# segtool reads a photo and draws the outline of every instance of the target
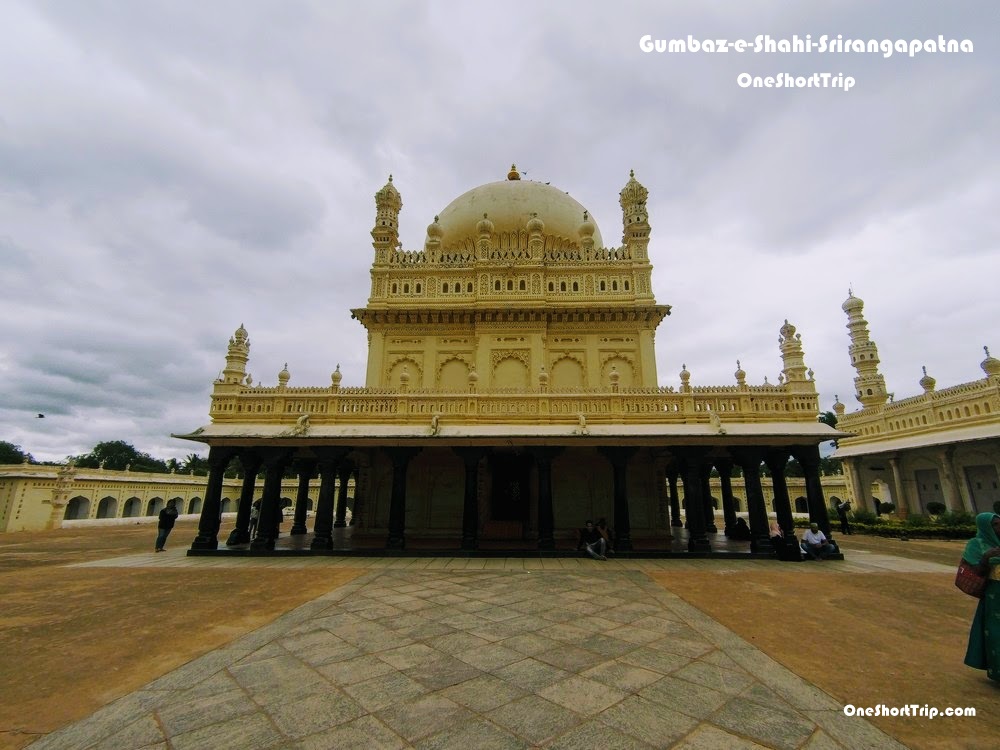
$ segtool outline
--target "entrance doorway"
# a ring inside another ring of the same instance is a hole
[[[495,538],[520,539],[529,518],[531,456],[509,453],[501,453],[491,456],[490,463],[492,482],[489,519],[484,530],[486,536],[491,536]]]

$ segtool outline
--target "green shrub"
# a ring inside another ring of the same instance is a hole
[[[855,523],[868,524],[876,524],[876,516],[874,512],[868,510],[860,509],[852,512],[852,519]]]
[[[884,514],[889,514],[895,512],[895,504],[891,502],[881,503],[880,508],[880,512]]]
[[[937,516],[943,514],[946,510],[946,505],[942,502],[937,501],[933,501],[926,504],[927,512],[931,515]]]
[[[896,538],[905,535],[912,539],[936,539],[967,540],[976,535],[976,528],[972,526],[958,526],[950,527],[940,526],[910,527],[887,523],[880,524],[855,524],[852,528],[855,533],[868,534],[883,537]]]
[[[903,523],[905,527],[915,528],[928,527],[931,523],[931,519],[924,515],[920,514],[910,514]]]
[[[948,527],[967,526],[971,526],[975,527],[975,517],[971,514],[965,511],[947,511],[939,516],[938,520],[941,525]]]

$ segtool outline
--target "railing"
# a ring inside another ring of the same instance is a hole
[[[539,389],[477,392],[456,392],[352,388],[338,389],[243,388],[237,393],[214,393],[210,414],[214,423],[277,422],[292,424],[303,414],[309,414],[311,424],[366,422],[423,423],[436,414],[464,422],[539,423],[575,423],[582,413],[589,422],[672,423],[727,422],[815,422],[819,409],[816,394],[788,393],[776,387],[736,389],[725,387],[715,390],[704,387],[692,392],[675,391],[671,388],[552,392]]]

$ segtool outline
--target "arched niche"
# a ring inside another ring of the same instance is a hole
[[[110,496],[106,496],[99,501],[97,513],[97,519],[115,518],[117,515],[117,499]]]
[[[64,514],[64,520],[76,520],[85,519],[89,516],[90,503],[89,499],[81,496],[77,496],[70,499],[66,507]]]
[[[492,382],[493,388],[506,389],[528,390],[529,381],[527,364],[521,359],[516,357],[509,357],[499,360],[494,368]]]
[[[628,388],[633,386],[634,382],[634,369],[631,361],[622,356],[619,355],[610,357],[603,362],[602,369],[602,385],[606,387],[610,387],[610,375],[612,368],[616,369],[619,376],[618,385],[622,388]]]
[[[441,365],[438,375],[438,389],[446,391],[464,391],[468,390],[468,379],[469,367],[467,363],[461,359],[456,357],[446,361]]]
[[[414,359],[406,357],[398,360],[390,367],[387,379],[387,385],[394,388],[399,388],[401,385],[401,375],[405,369],[409,377],[409,387],[415,387],[420,385],[422,381],[422,373],[421,369]]]
[[[585,375],[582,363],[578,360],[569,356],[564,356],[556,361],[552,366],[550,377],[550,383],[551,389],[556,391],[582,389],[585,384]]]

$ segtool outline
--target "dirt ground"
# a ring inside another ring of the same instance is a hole
[[[797,674],[809,680],[846,705],[899,707],[909,704],[977,708],[976,718],[871,718],[874,724],[916,749],[996,748],[1000,742],[1000,685],[987,679],[984,672],[964,666],[963,659],[976,602],[953,587],[953,573],[875,573],[848,575],[832,571],[837,562],[809,563],[809,576],[780,565],[772,571],[720,576],[709,572],[666,573],[657,577],[662,584],[736,633]],[[956,565],[964,543],[939,541],[899,542],[855,535],[837,538],[846,556],[861,549]]]
[[[87,715],[169,671],[275,619],[279,615],[355,578],[362,570],[294,570],[212,568],[210,572],[190,568],[161,571],[153,569],[67,568],[63,565],[151,550],[156,533],[155,525],[0,534],[0,591],[4,591],[0,618],[0,671],[3,699],[0,703],[0,748],[20,748],[40,736]],[[187,546],[196,534],[195,523],[181,523],[175,528],[168,543]]]
[[[20,748],[41,735],[88,715],[100,706],[354,578],[361,569],[279,571],[268,569],[142,569],[64,568],[67,564],[145,551],[151,548],[156,529],[143,526],[0,534],[0,586],[5,598],[0,617],[0,678],[5,698],[0,703],[0,748]],[[834,563],[808,563],[810,575],[778,564],[773,570],[724,575],[688,570],[660,575],[661,583],[839,700],[859,706],[919,704],[977,707],[978,718],[874,719],[877,724],[913,748],[994,748],[1000,735],[1000,689],[980,672],[961,664],[975,602],[954,589],[950,574],[839,574],[823,567]],[[900,542],[856,536],[840,540],[845,551],[868,549],[950,564],[956,563],[963,545],[956,542]],[[179,523],[169,542],[187,547],[196,532],[194,523]]]

